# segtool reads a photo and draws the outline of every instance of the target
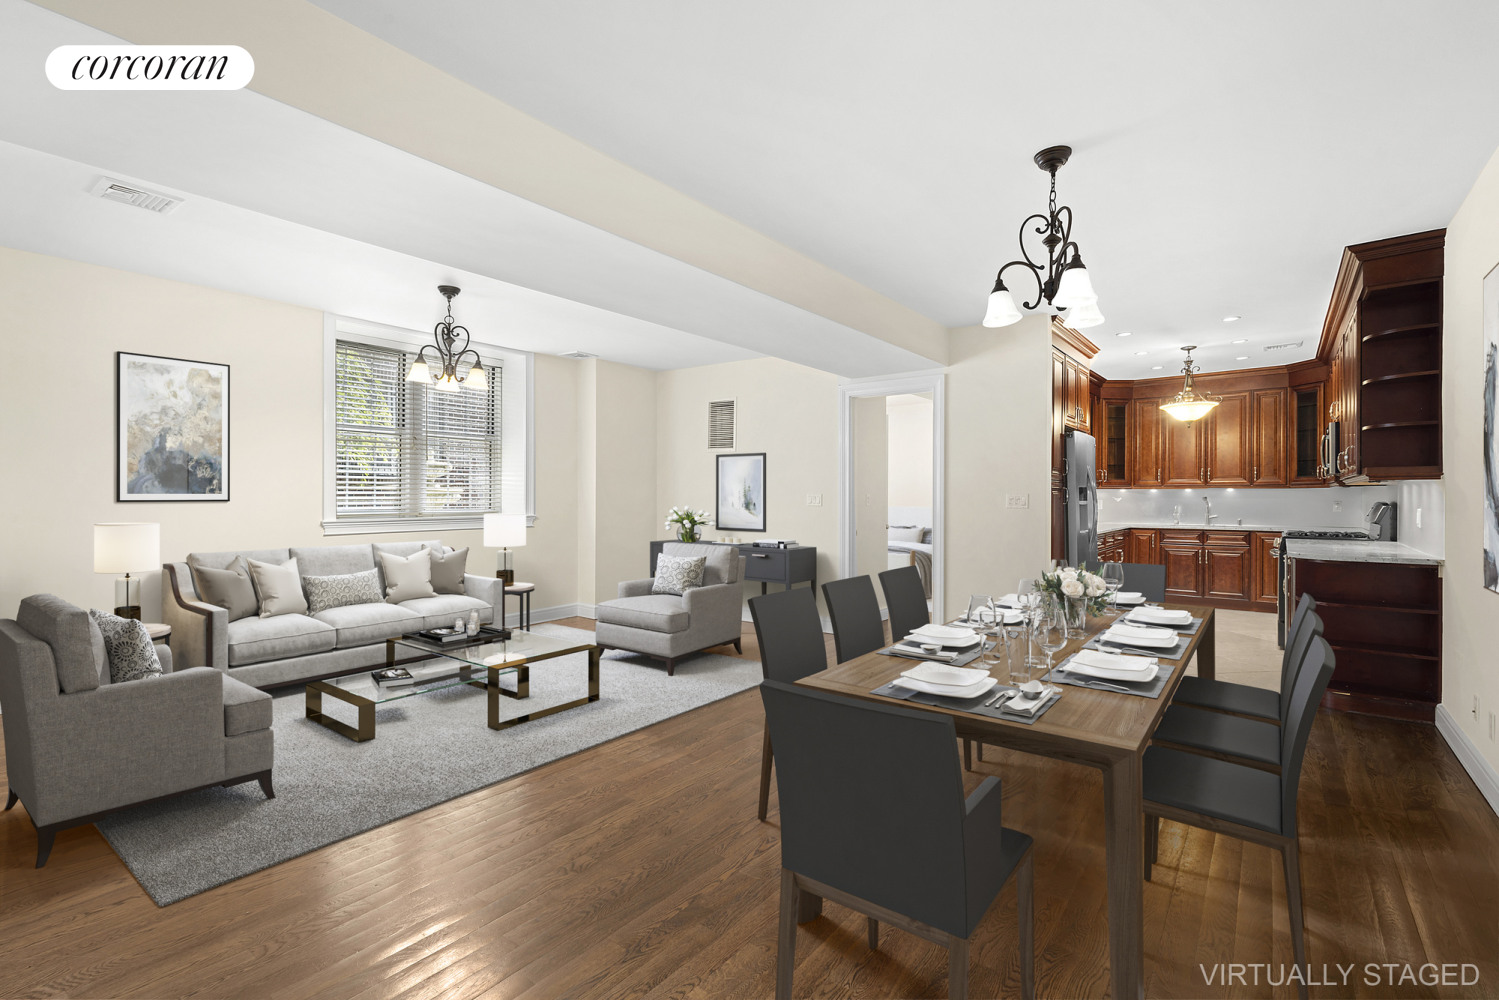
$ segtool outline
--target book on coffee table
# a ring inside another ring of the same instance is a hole
[[[407,669],[400,667],[386,668],[372,672],[371,677],[377,684],[387,687],[396,687],[414,684],[416,679]]]

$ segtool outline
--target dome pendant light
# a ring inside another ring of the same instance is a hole
[[[425,345],[421,348],[406,377],[406,381],[431,384],[434,390],[453,393],[465,388],[487,392],[487,379],[479,354],[469,346],[470,336],[465,326],[455,325],[451,310],[452,300],[462,291],[457,286],[440,285],[437,290],[447,299],[447,315],[434,328],[434,344]],[[429,350],[434,350],[436,354],[430,366],[425,354]],[[462,346],[457,346],[461,336]],[[464,360],[471,355],[472,361]]]
[[[1197,347],[1194,345],[1181,348],[1186,354],[1183,372],[1184,378],[1183,389],[1169,400],[1162,404],[1160,408],[1175,418],[1185,422],[1191,422],[1208,414],[1221,401],[1198,393],[1193,384],[1193,375],[1201,370],[1200,366],[1194,366],[1190,352]]]
[[[1069,146],[1053,146],[1038,152],[1033,159],[1051,178],[1048,212],[1031,214],[1022,223],[1019,236],[1022,258],[1006,263],[998,273],[982,325],[993,328],[1011,325],[1024,317],[1020,309],[1037,310],[1045,302],[1049,311],[1072,310],[1066,322],[1077,329],[1105,322],[1096,305],[1097,297],[1077,245],[1070,237],[1074,217],[1070,207],[1056,205],[1056,175],[1059,168],[1067,163],[1073,151]],[[1004,271],[1017,266],[1022,267],[1036,282],[1038,290],[1034,300],[1018,307],[1003,281]],[[1024,243],[1027,230],[1033,221],[1037,222],[1033,232],[1040,234],[1048,256],[1044,265],[1033,260]]]

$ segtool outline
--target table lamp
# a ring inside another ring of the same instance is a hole
[[[499,557],[496,576],[504,580],[504,585],[508,587],[514,584],[514,571],[510,564],[510,548],[526,545],[526,515],[520,514],[486,513],[483,519],[484,538],[482,543],[487,547],[502,549]]]
[[[116,580],[114,614],[124,618],[141,619],[141,609],[139,601],[141,576],[131,577],[132,572],[140,573],[161,566],[159,523],[99,523],[94,525],[94,573],[99,574],[113,574],[124,573],[124,577]]]

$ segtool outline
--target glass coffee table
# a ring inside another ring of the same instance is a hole
[[[482,637],[445,645],[415,636],[403,636],[386,640],[387,664],[403,666],[416,680],[399,684],[375,681],[372,667],[340,677],[306,683],[306,717],[359,743],[375,737],[375,709],[380,705],[465,684],[486,689],[488,696],[488,726],[498,731],[599,700],[600,653],[599,646],[513,630],[508,641]],[[588,652],[588,691],[584,697],[504,720],[499,717],[500,697],[528,699],[531,664],[577,652]],[[353,727],[322,712],[324,695],[357,707],[359,724]],[[513,675],[517,686],[514,691],[499,686],[502,675]]]

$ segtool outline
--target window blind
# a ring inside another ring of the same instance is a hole
[[[422,517],[498,510],[501,467],[500,429],[501,367],[484,364],[488,386],[484,391],[465,388],[456,393],[439,392],[427,384],[404,380],[416,353],[339,340],[336,350],[336,503],[338,517]]]

